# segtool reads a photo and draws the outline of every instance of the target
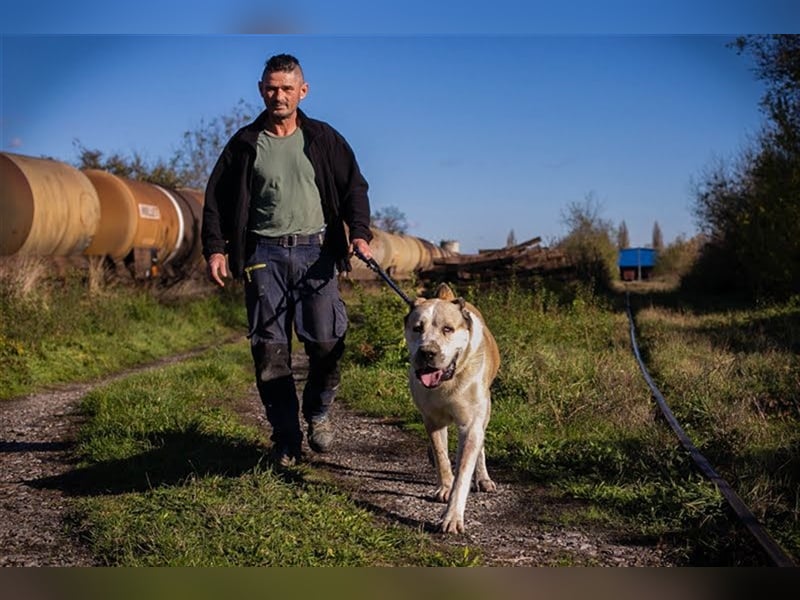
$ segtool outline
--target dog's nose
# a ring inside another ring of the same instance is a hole
[[[438,348],[428,347],[421,347],[419,350],[420,357],[426,361],[430,361],[434,359],[438,353]]]

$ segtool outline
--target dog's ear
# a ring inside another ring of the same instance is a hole
[[[472,317],[469,311],[466,307],[466,302],[463,297],[459,297],[452,300],[453,304],[459,306],[462,316],[466,323],[469,330],[473,329],[472,328]]]
[[[441,283],[437,288],[435,294],[435,298],[447,301],[456,299],[455,295],[450,287],[445,283]]]

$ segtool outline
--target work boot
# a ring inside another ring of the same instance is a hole
[[[334,439],[334,428],[330,419],[326,416],[312,418],[309,424],[308,435],[308,443],[312,450],[319,453],[323,453],[329,451]]]

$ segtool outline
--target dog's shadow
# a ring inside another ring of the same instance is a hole
[[[335,479],[351,492],[350,497],[356,505],[390,522],[396,522],[429,533],[439,533],[438,517],[447,504],[437,501],[434,495],[435,483],[435,473],[420,473],[399,469],[388,469],[377,467],[358,465],[345,465],[318,457],[314,462],[314,466],[329,472]],[[403,511],[393,509],[392,505],[404,507]],[[408,508],[410,504],[418,505],[416,509]],[[387,503],[386,498],[397,498]],[[386,486],[376,482],[386,482]]]
[[[431,485],[431,480],[427,477],[399,470],[390,470],[366,467],[345,466],[340,464],[322,459],[314,460],[314,465],[340,476],[347,477],[356,477],[361,480],[385,481],[393,483],[420,486]],[[392,495],[427,500],[431,499],[430,495],[405,492],[387,487],[374,490],[373,493]]]

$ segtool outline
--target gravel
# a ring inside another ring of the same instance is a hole
[[[37,486],[37,481],[70,471],[70,457],[79,418],[76,412],[77,403],[89,386],[72,386],[58,391],[47,391],[21,399],[0,403],[0,501],[0,566],[92,566],[91,555],[65,532],[63,520],[67,502],[61,491]]]

